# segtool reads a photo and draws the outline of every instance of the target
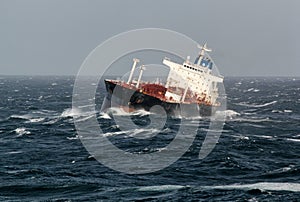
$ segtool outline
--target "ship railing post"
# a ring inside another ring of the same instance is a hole
[[[140,69],[140,72],[136,86],[137,89],[139,87],[139,83],[140,83],[143,72],[144,69],[145,71],[145,67],[142,65]]]
[[[139,61],[140,63],[139,59],[134,58],[133,61],[134,62],[129,76],[127,83],[128,85],[131,81],[133,76],[133,74],[135,70],[136,65]]]

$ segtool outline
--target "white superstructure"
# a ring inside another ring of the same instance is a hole
[[[181,89],[184,89],[184,93],[169,92],[168,90],[166,93],[166,97],[171,97],[177,101],[185,102],[184,101],[188,89],[195,96],[200,100],[203,100],[208,103],[215,105],[218,97],[218,92],[217,83],[223,83],[223,77],[218,75],[213,75],[212,71],[214,64],[211,59],[206,52],[212,51],[205,46],[200,47],[201,49],[199,56],[196,59],[194,63],[190,63],[188,56],[186,61],[180,64],[173,62],[166,58],[163,60],[163,64],[169,67],[170,69],[166,84],[166,88],[173,87],[177,87]]]

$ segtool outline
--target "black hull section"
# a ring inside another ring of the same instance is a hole
[[[171,103],[163,101],[155,97],[141,93],[141,92],[118,85],[110,81],[105,80],[107,94],[103,103],[101,111],[105,111],[107,108],[114,107],[124,107],[131,111],[138,110],[142,109],[146,111],[150,111],[150,109],[155,113],[162,113],[160,108],[152,108],[153,106],[158,105],[162,107],[169,116],[183,116],[187,117],[192,116],[212,116],[212,106],[193,104],[187,104]],[[154,110],[157,109],[157,111]]]

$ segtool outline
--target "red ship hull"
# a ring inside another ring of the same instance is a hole
[[[129,112],[133,111],[138,110],[152,111],[154,106],[158,105],[164,109],[167,115],[172,116],[211,116],[213,113],[213,107],[204,103],[180,103],[173,100],[167,100],[164,96],[167,89],[163,86],[158,84],[149,83],[145,84],[141,84],[141,88],[136,88],[134,85],[114,80],[105,80],[105,84],[107,93],[102,110],[112,107],[119,107]],[[161,113],[161,109],[153,112],[156,113]]]

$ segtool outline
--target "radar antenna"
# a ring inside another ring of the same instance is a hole
[[[207,43],[206,42],[203,46],[197,45],[197,47],[201,49],[200,54],[200,56],[204,56],[204,53],[207,52],[211,52],[212,50],[207,47]]]
[[[195,64],[200,65],[201,60],[202,60],[205,54],[205,52],[211,52],[212,50],[207,47],[207,43],[206,42],[203,46],[197,45],[197,47],[201,49],[198,57],[196,58],[195,63]]]

